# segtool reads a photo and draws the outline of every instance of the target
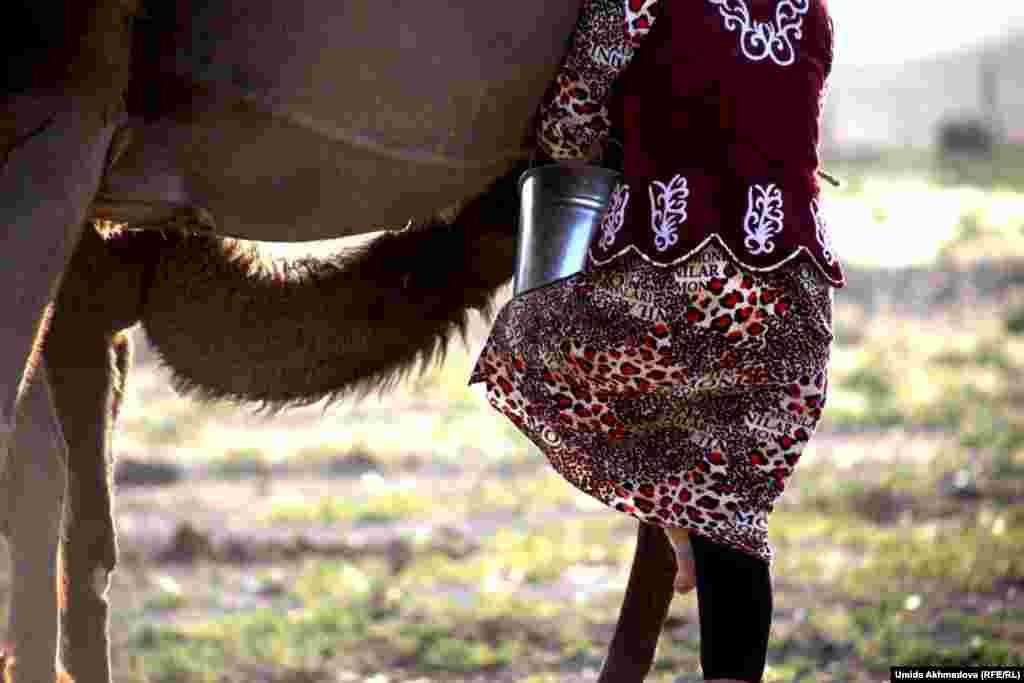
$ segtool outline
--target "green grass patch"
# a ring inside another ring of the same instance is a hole
[[[985,339],[980,341],[972,351],[952,350],[946,351],[932,357],[931,362],[938,364],[960,369],[987,368],[1003,371],[1009,371],[1013,366],[1013,362],[1001,341],[996,339]]]
[[[142,625],[128,642],[136,654],[135,666],[139,669],[141,679],[158,683],[166,683],[187,681],[191,683],[214,683],[220,680],[221,673],[235,664],[236,654],[234,645],[220,634],[208,633],[204,634],[182,632],[173,628]]]
[[[1019,336],[1024,334],[1024,304],[1015,304],[1007,310],[1005,318],[1005,328],[1008,334]]]
[[[864,565],[850,571],[846,578],[848,591],[865,596],[876,594],[885,587],[941,584],[951,591],[993,591],[1006,576],[1024,576],[1024,530],[1006,525],[1006,512],[987,517],[970,527],[935,522],[875,530],[864,548]]]
[[[137,425],[134,429],[143,432],[145,441],[153,445],[166,446],[173,446],[182,445],[191,436],[194,429],[198,426],[195,420],[190,418],[187,414],[162,414],[154,415],[146,414],[141,420],[141,424]]]
[[[557,580],[571,567],[578,565],[602,565],[614,568],[628,561],[631,556],[630,542],[635,535],[633,523],[623,516],[609,513],[607,517],[592,519],[575,519],[538,526],[500,529],[492,536],[483,538],[479,552],[459,562],[451,562],[447,557],[435,553],[423,558],[400,578],[403,586],[442,584],[464,584],[483,588],[508,582],[541,585]]]
[[[916,508],[911,497],[898,497],[890,488],[857,483],[834,495],[825,489],[818,498],[808,497],[798,510],[776,510],[771,520],[770,541],[777,547],[783,575],[791,578],[797,575],[810,579],[828,576],[828,581],[853,598],[868,599],[884,591],[902,587],[941,586],[950,591],[993,591],[1008,577],[1024,576],[1024,529],[1017,521],[1024,518],[1024,502],[1010,505],[995,503],[981,506],[975,518],[948,517],[956,504],[952,500],[939,517],[899,514]],[[922,500],[916,504],[924,509],[935,502]],[[880,512],[892,507],[890,514]]]
[[[161,611],[178,609],[187,605],[189,601],[178,582],[170,576],[160,575],[156,577],[154,590],[145,597],[144,604],[145,609]]]
[[[210,461],[209,468],[212,475],[227,479],[236,479],[263,475],[267,473],[269,466],[265,454],[261,448],[245,448],[243,449],[233,449],[225,451],[221,457]]]
[[[397,491],[356,498],[348,498],[328,496],[312,503],[294,502],[283,502],[275,504],[267,516],[267,521],[271,523],[314,523],[330,525],[342,523],[390,523],[424,516],[434,511],[436,503],[432,497],[409,491]]]
[[[380,477],[381,492],[346,497],[328,496],[315,501],[289,500],[275,503],[263,518],[269,523],[386,523],[417,519],[449,520],[456,521],[474,516],[504,513],[517,516],[525,516],[553,508],[604,509],[602,504],[571,486],[539,458],[531,462],[523,462],[514,475],[501,474],[493,468],[473,469],[473,481],[448,488],[442,481],[415,488],[396,486],[386,477]]]
[[[886,592],[872,605],[851,609],[852,632],[855,654],[863,659],[868,670],[884,673],[892,666],[1018,666],[1024,664],[1024,638],[1011,635],[1012,624],[1024,614],[1022,610],[1002,609],[983,620],[959,610],[930,610],[925,607],[926,598],[914,593]]]
[[[172,626],[140,626],[133,632],[130,645],[147,680],[153,683],[221,681],[222,673],[243,662],[267,665],[280,671],[349,670],[366,675],[383,671],[410,672],[436,677],[500,671],[515,665],[559,667],[581,661],[599,663],[600,647],[586,635],[587,623],[583,618],[554,620],[536,616],[514,600],[490,603],[486,609],[465,610],[432,600],[429,595],[404,591],[388,585],[389,581],[364,575],[359,567],[337,562],[312,563],[297,585],[297,595],[307,599],[308,607],[254,610],[201,623]]]

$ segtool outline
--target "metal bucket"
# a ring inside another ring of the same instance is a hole
[[[621,173],[613,170],[579,162],[564,162],[536,167],[525,172],[519,180],[520,212],[513,297],[582,271],[592,237],[599,226]]]

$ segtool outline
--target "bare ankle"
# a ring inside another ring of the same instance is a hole
[[[689,533],[687,529],[675,527],[666,527],[665,531],[669,539],[673,546],[678,546],[688,541],[689,537]]]
[[[692,591],[696,586],[696,571],[692,549],[690,542],[688,530],[681,528],[671,528],[665,527],[665,533],[673,548],[677,567],[675,583],[675,591],[680,594],[686,594]]]

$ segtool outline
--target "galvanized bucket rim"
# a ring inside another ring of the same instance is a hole
[[[574,160],[567,160],[534,166],[529,168],[521,174],[518,180],[518,187],[521,195],[523,185],[530,176],[536,175],[543,171],[556,169],[580,171],[596,176],[608,176],[613,179],[617,179],[621,177],[622,173],[616,170],[582,161]]]

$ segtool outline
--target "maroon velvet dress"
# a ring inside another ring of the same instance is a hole
[[[824,0],[587,0],[562,70],[538,114],[538,140],[554,159],[579,158],[614,125],[624,131],[624,173],[579,274],[515,296],[502,308],[468,382],[485,382],[489,404],[512,420],[572,485],[618,510],[663,527],[681,527],[771,563],[773,555],[767,534],[769,516],[819,422],[827,396],[833,290],[846,281],[818,203],[818,135],[823,95],[832,60],[832,26]]]

